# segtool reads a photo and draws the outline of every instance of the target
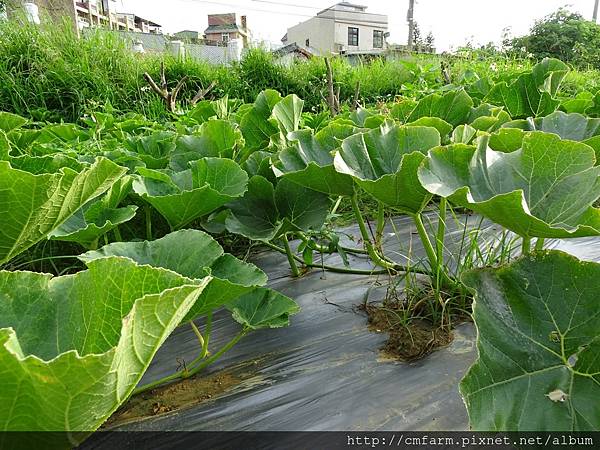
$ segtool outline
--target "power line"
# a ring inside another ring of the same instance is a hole
[[[285,6],[290,7],[308,9],[315,9],[322,10],[323,8],[315,6],[311,6],[288,3],[266,0],[252,0],[250,1],[260,3],[271,4],[281,6]]]
[[[314,14],[306,14],[295,12],[260,9],[243,5],[223,2],[219,1],[203,0],[183,0],[191,3],[202,4],[207,4],[232,7],[251,11],[299,17],[312,18],[316,17],[325,20],[338,20],[338,18],[318,16]],[[367,13],[359,11],[338,11],[347,14],[372,15],[384,15],[380,14]],[[277,4],[283,6],[300,7],[300,5],[286,4],[264,0],[252,0],[267,3]],[[319,9],[318,7],[314,7],[314,9]]]

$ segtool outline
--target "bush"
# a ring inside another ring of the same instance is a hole
[[[600,26],[593,22],[585,20],[580,14],[570,12],[566,9],[562,8],[556,12],[537,22],[531,30],[529,35],[514,39],[511,46],[515,49],[524,48],[535,57],[539,59],[547,57],[557,58],[580,67],[592,67],[600,69]]]

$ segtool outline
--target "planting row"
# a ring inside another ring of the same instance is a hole
[[[600,394],[600,369],[594,356],[599,349],[600,311],[594,296],[600,266],[544,249],[544,239],[600,235],[600,169],[596,164],[600,143],[600,120],[557,110],[561,103],[556,97],[567,66],[548,59],[510,83],[491,86],[483,98],[472,97],[463,89],[443,91],[416,101],[408,100],[374,109],[357,109],[336,116],[303,113],[302,99],[266,90],[251,105],[228,99],[201,103],[169,124],[160,125],[136,116],[117,117],[107,111],[85,118],[85,126],[35,124],[13,114],[0,113],[0,261],[6,269],[0,273],[0,402],[14,406],[0,410],[0,423],[6,429],[92,432],[133,394],[200,372],[252,330],[286,326],[298,309],[293,300],[264,287],[268,277],[256,267],[227,253],[210,235],[235,234],[286,253],[293,277],[313,266],[356,273],[344,256],[347,252],[366,253],[377,268],[363,273],[404,273],[415,269],[428,276],[441,308],[452,293],[477,292],[474,317],[479,333],[479,358],[460,385],[474,430],[597,430],[600,426],[600,408],[592,400]],[[445,223],[458,207],[473,211],[501,225],[520,245],[522,258],[509,264],[462,273],[444,259]],[[146,386],[136,386],[169,332],[182,323],[192,327],[199,340],[198,357],[179,372]],[[46,239],[73,242],[82,247],[82,270],[65,276],[18,271],[34,247]],[[410,215],[428,259],[401,266],[384,254],[380,243],[388,213]],[[331,223],[342,201],[347,201],[360,228],[363,248],[344,248]],[[222,348],[209,351],[212,312],[225,306],[240,325],[240,333]],[[371,230],[358,201],[363,192],[375,201],[376,229]],[[339,252],[346,266],[324,267],[313,258],[323,252]],[[428,228],[425,212],[438,215],[437,226]],[[193,321],[204,317],[204,330]],[[301,242],[293,251],[292,239]],[[166,227],[157,226],[159,216]]]

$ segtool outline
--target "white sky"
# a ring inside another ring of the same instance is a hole
[[[416,0],[415,16],[424,37],[430,30],[434,35],[438,51],[448,50],[464,44],[469,40],[475,44],[484,44],[491,41],[500,42],[503,28],[510,26],[514,36],[525,34],[535,21],[565,5],[569,5],[571,10],[581,13],[591,20],[595,0]],[[287,28],[307,19],[323,9],[334,4],[335,0],[148,0],[119,0],[121,12],[131,12],[161,24],[165,33],[172,33],[186,29],[203,32],[207,25],[207,14],[235,12],[248,17],[248,25],[256,39],[279,43]],[[368,6],[368,12],[388,14],[390,38],[390,43],[405,43],[407,33],[406,15],[409,0],[362,0],[355,2]]]

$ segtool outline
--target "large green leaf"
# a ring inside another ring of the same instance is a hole
[[[205,157],[218,157],[238,160],[241,152],[244,146],[244,140],[241,132],[236,124],[232,122],[224,120],[209,120],[201,125],[196,134],[183,136],[179,137],[176,142],[176,147],[170,155],[169,167],[176,171],[183,171],[189,168],[188,163]]]
[[[141,168],[137,169],[140,175],[133,183],[134,191],[155,208],[169,223],[172,229],[179,229],[196,219],[209,214],[225,204],[242,195],[246,190],[248,175],[233,160],[217,158],[204,158],[190,163],[190,169],[180,172],[162,172]]]
[[[0,402],[5,406],[0,409],[0,429],[16,431],[92,431],[99,427],[129,396],[141,378],[160,346],[189,310],[210,278],[193,281],[168,270],[139,265],[125,258],[114,257],[90,262],[87,270],[73,275],[54,278],[46,274],[26,272],[0,272]]]
[[[149,169],[163,169],[167,167],[171,154],[176,149],[176,133],[168,131],[159,131],[146,136],[132,136],[122,141],[126,148],[137,155]]]
[[[545,59],[534,67],[531,73],[522,74],[510,84],[503,82],[496,84],[485,98],[485,102],[500,106],[503,106],[512,118],[523,118],[549,115],[556,110],[561,102],[554,97],[568,70],[568,66],[560,61],[553,59]]]
[[[243,197],[229,204],[230,214],[226,221],[227,231],[255,240],[269,241],[291,231],[305,231],[321,229],[327,217],[330,201],[327,195],[306,188],[284,178],[275,187],[267,180],[260,176],[253,176],[248,183],[248,190]]]
[[[243,116],[240,122],[240,128],[242,132],[249,151],[264,149],[268,147],[272,136],[278,132],[279,130],[277,121],[271,117],[273,109],[278,102],[282,100],[279,93],[273,90],[266,90],[259,94],[252,108],[247,111]]]
[[[0,263],[4,263],[46,237],[52,231],[62,224],[86,203],[102,194],[125,173],[125,169],[105,159],[98,159],[93,165],[78,172],[68,168],[62,168],[56,173],[34,174],[12,168],[8,162],[0,161],[0,214]]]
[[[333,122],[314,135],[311,130],[301,130],[289,134],[288,139],[293,143],[289,147],[279,152],[277,161],[274,166],[274,170],[277,176],[282,176],[301,185],[317,191],[332,195],[353,195],[353,183],[349,176],[336,172],[333,165],[333,151],[340,146],[342,140],[356,133],[357,129],[352,125]]]
[[[541,118],[516,120],[504,124],[503,127],[508,128],[516,128],[525,131],[542,131],[556,134],[563,139],[578,141],[584,141],[600,134],[600,118],[588,118],[580,114],[576,113],[567,114],[561,111],[557,111],[549,115]]]
[[[232,317],[246,328],[251,330],[255,330],[267,328],[279,328],[288,326],[290,316],[299,312],[300,308],[293,300],[275,291],[263,288],[259,288],[239,298],[227,305],[227,307],[232,313]]]
[[[280,130],[284,136],[292,132],[297,131],[301,120],[302,112],[304,101],[299,98],[295,94],[291,94],[280,101],[273,107],[272,116],[277,122]]]
[[[28,122],[28,120],[18,115],[6,112],[0,112],[0,130],[1,130],[7,133],[13,130],[20,128]]]
[[[446,92],[442,95],[434,93],[421,99],[408,118],[406,122],[413,122],[424,117],[436,117],[442,119],[454,126],[466,123],[469,117],[473,105],[473,101],[467,93],[463,89]]]
[[[440,145],[440,134],[435,128],[414,126],[399,126],[391,122],[387,122],[379,128],[365,133],[359,133],[345,139],[335,157],[334,165],[338,172],[352,176],[360,187],[385,205],[413,214],[422,211],[431,198],[431,194],[421,187],[417,177],[417,169],[425,158],[428,150]]]
[[[463,282],[477,292],[473,316],[477,326],[479,358],[462,381],[460,388],[468,409],[471,427],[477,431],[600,431],[600,417],[600,312],[598,297],[600,264],[579,261],[573,257],[560,252],[546,252],[523,258],[508,266],[497,269],[483,269],[463,275]]]
[[[234,299],[260,286],[265,285],[268,280],[266,274],[253,265],[239,260],[230,254],[225,254],[222,248],[211,236],[199,230],[181,230],[154,241],[112,243],[96,251],[88,252],[78,258],[87,263],[95,259],[116,256],[128,257],[138,263],[171,270],[191,279],[201,279],[210,274],[212,278],[194,305],[183,320],[188,321],[228,303]]]
[[[477,147],[455,145],[430,151],[429,157],[419,171],[419,179],[424,187],[432,193],[445,197],[449,197],[452,201],[486,216],[495,222],[524,237],[562,238],[600,234],[600,211],[592,206],[600,195],[600,167],[594,167],[595,157],[593,149],[585,144],[561,140],[557,135],[540,132],[532,132],[525,135],[521,149],[508,153],[498,152],[488,148],[488,136],[480,137]]]
[[[137,206],[130,205],[119,209],[119,203],[131,192],[133,177],[125,176],[115,182],[106,194],[99,199],[93,200],[80,209],[57,229],[50,233],[49,237],[56,240],[77,242],[89,248],[95,246],[99,238],[109,231],[133,218],[137,210]]]

